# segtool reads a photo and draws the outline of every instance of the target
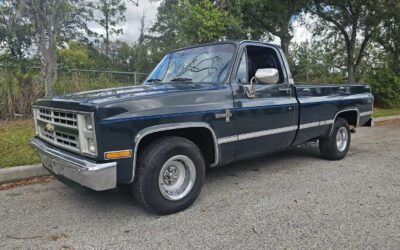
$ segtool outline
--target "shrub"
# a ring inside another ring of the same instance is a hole
[[[40,81],[36,74],[29,72],[24,72],[20,70],[5,70],[0,72],[0,119],[12,119],[19,115],[23,117],[28,117],[31,113],[31,104],[38,98],[44,94]]]
[[[400,77],[389,70],[384,68],[378,70],[374,73],[367,76],[365,80],[371,86],[375,99],[375,106],[382,108],[391,108],[400,106]]]

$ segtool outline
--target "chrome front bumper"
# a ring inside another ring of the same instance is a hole
[[[81,157],[75,155],[59,149],[43,142],[43,141],[37,138],[33,138],[30,142],[31,146],[37,151],[39,152],[43,166],[55,175],[62,176],[91,189],[98,191],[106,190],[115,188],[117,183],[117,162],[101,163],[96,163],[85,158]]]

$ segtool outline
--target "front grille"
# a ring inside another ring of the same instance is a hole
[[[97,155],[96,138],[93,123],[93,113],[64,110],[59,110],[46,107],[34,107],[33,111],[37,136],[54,145],[68,150],[87,155],[92,157]],[[87,125],[91,122],[91,128]]]
[[[79,136],[64,132],[59,131],[57,130],[51,131],[47,130],[45,125],[39,125],[38,128],[39,132],[39,136],[45,140],[50,142],[56,145],[75,151],[79,151]]]
[[[51,122],[57,125],[65,126],[66,127],[77,128],[77,115],[73,113],[69,112],[41,108],[38,109],[38,114],[37,119],[46,122]]]
[[[36,114],[38,133],[39,137],[53,144],[73,151],[80,152],[78,123],[77,114],[75,113],[62,110],[55,110],[43,107],[41,107],[36,109],[35,116]],[[65,130],[69,131],[71,132],[65,132]]]

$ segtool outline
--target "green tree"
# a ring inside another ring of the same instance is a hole
[[[313,0],[313,4],[308,9],[308,11],[320,17],[320,21],[314,22],[315,32],[317,36],[324,32],[333,35],[339,34],[341,36],[342,40],[345,45],[348,82],[353,83],[361,77],[357,75],[359,65],[361,64],[367,47],[371,39],[373,32],[380,22],[376,15],[376,2],[371,0],[360,1],[358,0]]]
[[[379,2],[379,8],[377,8],[377,12],[382,21],[381,25],[378,26],[378,31],[373,34],[373,40],[383,47],[386,52],[387,56],[386,61],[390,69],[395,73],[400,76],[400,2],[391,0],[384,0]]]
[[[223,11],[213,4],[210,0],[196,1],[183,0],[177,13],[180,20],[180,31],[185,40],[190,44],[210,42],[221,39],[225,36],[225,31],[229,25],[227,24],[230,19],[228,13]]]
[[[21,0],[21,11],[24,17],[33,25],[38,51],[41,61],[41,70],[44,80],[46,97],[54,94],[54,83],[57,78],[57,47],[63,42],[69,40],[69,38],[74,37],[82,30],[86,30],[86,3],[82,0]]]
[[[281,1],[271,0],[247,0],[240,2],[244,25],[250,34],[252,39],[259,39],[269,33],[280,38],[282,49],[287,56],[289,55],[289,48],[290,42],[293,37],[293,25],[295,20],[299,18],[299,16],[306,7],[307,1],[303,0],[285,0]]]
[[[319,83],[323,82],[328,83],[341,83],[345,82],[345,72],[346,68],[341,51],[342,47],[343,47],[341,43],[336,43],[333,39],[332,41],[322,40],[315,40],[315,41],[300,43],[293,43],[290,50],[291,57],[289,61],[291,69],[295,82],[300,83],[304,82],[309,83]]]
[[[371,85],[374,96],[374,101],[376,106],[383,108],[389,108],[400,107],[400,76],[393,73],[390,69],[384,68],[379,68],[374,73],[370,72],[366,77],[366,81]]]
[[[231,37],[227,36],[232,33],[232,27],[236,25],[232,16],[215,2],[208,0],[202,0],[198,1],[190,0],[163,0],[159,7],[156,22],[149,31],[154,35],[150,37],[150,44],[152,55],[159,59],[160,55],[164,54],[173,49],[200,43],[205,43]]]
[[[20,7],[20,1],[5,0],[1,3],[0,8],[0,48],[4,50],[11,58],[17,60],[21,64],[24,60],[33,43],[33,37],[32,26],[27,20],[23,18],[19,15],[18,11]]]
[[[95,15],[94,21],[104,29],[104,34],[99,35],[103,40],[105,48],[105,53],[108,57],[110,48],[110,38],[113,36],[122,34],[123,30],[120,28],[118,28],[118,24],[126,21],[125,13],[127,9],[126,5],[124,0],[100,0],[98,1],[94,1],[90,3],[90,7],[93,8]]]
[[[70,41],[68,44],[68,48],[60,49],[59,54],[61,60],[61,64],[68,67],[75,68],[88,68],[90,65],[90,60],[88,55],[88,51],[86,45],[83,44],[76,41]]]
[[[179,29],[179,24],[180,22],[177,17],[174,13],[178,11],[178,7],[179,0],[162,0],[158,9],[156,20],[153,26],[149,30],[151,34],[147,37],[148,42],[151,52],[152,61],[156,62],[167,52],[173,49],[184,46],[185,42],[180,38]]]

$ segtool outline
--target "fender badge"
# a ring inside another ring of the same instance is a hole
[[[225,118],[225,119],[227,123],[230,122],[230,118],[232,117],[232,112],[231,114],[230,110],[227,109],[225,112],[226,113],[221,113],[215,114],[215,117],[216,119]]]

